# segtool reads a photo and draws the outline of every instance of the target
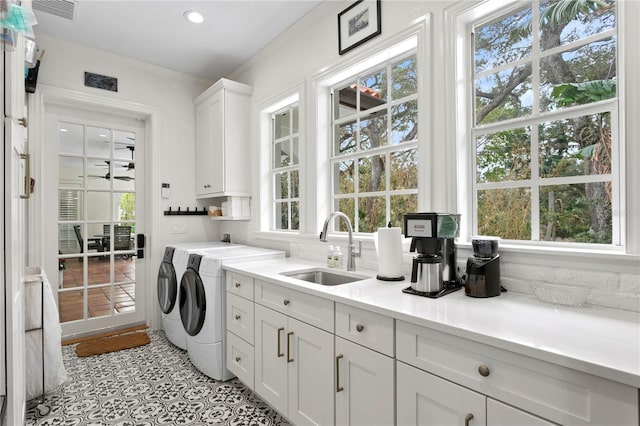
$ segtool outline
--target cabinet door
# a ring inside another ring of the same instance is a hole
[[[289,392],[289,418],[293,424],[318,425],[325,425],[334,424],[334,392],[333,356],[334,350],[333,335],[317,328],[306,324],[292,318],[288,318],[287,349]]]
[[[336,368],[336,425],[394,425],[394,370],[393,359],[389,357],[336,336],[335,340]]]
[[[397,425],[419,425],[424,426],[459,425],[486,426],[486,397],[477,393],[423,371],[407,365],[401,362],[397,362]]]
[[[494,426],[510,426],[514,425],[523,426],[552,426],[553,424],[538,417],[517,409],[495,400],[488,398],[487,401],[487,424]]]
[[[256,304],[255,311],[255,392],[261,396],[267,403],[285,415],[288,411],[287,371],[286,345],[287,341],[286,328],[287,316]]]
[[[196,109],[196,194],[200,196],[224,191],[224,90],[219,90],[208,99],[202,102]]]

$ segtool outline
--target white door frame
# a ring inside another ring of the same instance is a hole
[[[159,242],[161,214],[160,191],[150,190],[160,187],[161,130],[161,113],[157,107],[58,87],[41,84],[35,94],[29,97],[30,137],[33,144],[32,174],[36,181],[36,189],[30,213],[30,229],[29,254],[32,264],[42,265],[44,269],[50,273],[57,273],[57,260],[53,257],[47,258],[45,245],[41,239],[46,234],[45,215],[54,214],[53,206],[44,206],[44,196],[38,189],[38,182],[43,182],[46,139],[46,109],[48,105],[57,105],[78,108],[85,108],[138,118],[145,120],[146,152],[144,161],[145,171],[145,180],[149,189],[146,199],[144,220],[146,224],[145,266],[144,281],[146,285],[143,296],[147,299],[145,317],[146,324],[153,330],[159,329],[161,323],[155,296],[156,269],[161,257],[161,247],[153,243],[154,236]]]

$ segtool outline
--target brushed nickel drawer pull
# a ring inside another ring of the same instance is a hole
[[[235,319],[238,320],[242,319],[241,318],[241,316],[239,315],[235,315]]]
[[[235,282],[235,286],[236,288],[240,288],[241,284],[240,282]]]
[[[490,369],[486,365],[482,365],[478,367],[478,371],[480,375],[484,377],[488,377],[490,374]]]
[[[289,332],[287,335],[287,362],[290,363],[294,361],[292,357],[291,359],[290,352],[290,337],[295,333],[293,332]]]
[[[283,304],[286,306],[290,304],[290,301],[288,299],[284,299]]]
[[[357,324],[356,327],[357,332],[362,332],[364,328],[364,325],[360,324]]]
[[[283,357],[284,355],[285,354],[280,352],[281,342],[281,332],[284,331],[284,327],[280,327],[282,328],[278,328],[277,333],[277,357]]]
[[[342,353],[341,355],[336,356],[336,393],[340,392],[344,390],[344,388],[340,386],[340,379],[339,366],[339,362],[343,357]]]
[[[239,362],[241,359],[241,357],[237,356],[235,359],[236,362]]]
[[[471,413],[468,413],[465,417],[465,426],[469,426],[470,422],[474,417],[475,416]]]

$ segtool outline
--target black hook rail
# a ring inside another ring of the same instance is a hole
[[[191,210],[187,206],[186,210],[182,210],[179,206],[177,210],[172,210],[171,206],[169,209],[164,211],[164,215],[168,216],[173,215],[207,215],[208,211],[207,207],[203,207],[202,210],[198,210],[198,207],[195,208],[195,210]]]

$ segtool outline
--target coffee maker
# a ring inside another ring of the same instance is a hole
[[[454,240],[458,235],[460,215],[454,214],[430,213],[409,213],[404,215],[404,231],[405,237],[412,238],[410,251],[416,253],[412,261],[411,287],[404,288],[402,292],[434,298],[440,297],[461,288],[462,284],[456,272],[456,251]]]
[[[465,294],[468,296],[482,298],[499,296],[501,292],[500,275],[500,258],[498,251],[499,238],[495,237],[472,237],[473,256],[467,259],[465,287]]]

